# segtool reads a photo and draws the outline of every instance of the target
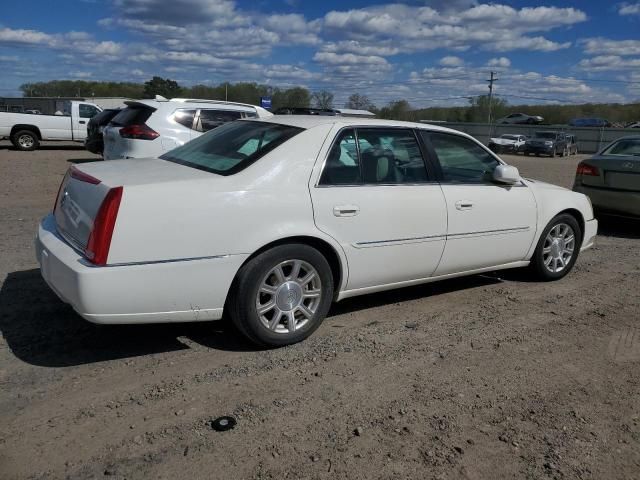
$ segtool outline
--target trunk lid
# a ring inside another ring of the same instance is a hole
[[[584,185],[618,190],[635,191],[640,191],[640,157],[636,156],[600,156],[591,158],[585,162],[597,168],[600,172],[600,176],[582,176],[582,182]]]
[[[58,232],[73,246],[81,252],[85,251],[97,215],[110,190],[120,187],[124,187],[123,201],[126,201],[126,192],[128,187],[190,180],[211,179],[215,175],[203,171],[158,159],[134,159],[115,162],[99,162],[77,165],[70,168],[62,182],[54,209],[54,215]]]

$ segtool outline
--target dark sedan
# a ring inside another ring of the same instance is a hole
[[[616,140],[594,156],[580,163],[577,169],[573,190],[588,195],[595,209],[603,213],[608,213],[634,217],[640,217],[640,136],[629,136]]]

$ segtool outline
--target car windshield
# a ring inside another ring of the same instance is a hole
[[[518,140],[518,137],[515,135],[503,134],[505,135],[501,135],[501,138],[509,140]]]
[[[624,139],[614,143],[603,151],[602,155],[634,156],[640,156],[640,138],[635,139]]]
[[[535,137],[537,138],[550,139],[554,139],[556,138],[556,134],[553,132],[535,132]]]
[[[168,152],[159,158],[221,175],[231,175],[245,168],[294,136],[304,130],[300,128],[270,123],[240,120],[222,125],[186,144]]]

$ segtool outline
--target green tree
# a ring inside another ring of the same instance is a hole
[[[366,95],[362,95],[357,93],[353,93],[355,94],[350,95],[344,107],[347,108],[361,110],[367,110],[371,111],[376,110],[375,106]]]
[[[406,100],[402,99],[389,102],[385,107],[381,108],[378,114],[381,118],[387,119],[404,120],[412,120],[414,116],[410,105]]]
[[[484,123],[488,121],[489,113],[489,95],[484,95],[482,96],[473,97],[469,100],[471,107],[468,112],[468,116],[467,121],[473,122]],[[493,96],[491,100],[491,112],[492,122],[506,115],[508,111],[508,101],[499,97]]]
[[[283,107],[296,107],[305,108],[310,106],[311,100],[311,95],[308,89],[300,87],[294,87],[292,88],[283,90],[277,89],[272,93],[272,101],[273,109],[277,109]]]
[[[318,108],[325,109],[333,109],[334,94],[326,90],[322,90],[317,92],[313,93],[312,98],[314,106]]]
[[[183,90],[176,81],[155,76],[152,79],[144,83],[144,96],[147,98],[152,98],[156,95],[160,95],[168,99],[182,95]]]

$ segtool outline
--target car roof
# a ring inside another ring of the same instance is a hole
[[[412,128],[459,134],[469,137],[466,133],[442,126],[425,123],[423,123],[356,117],[305,115],[274,115],[273,117],[261,119],[248,119],[245,121],[255,121],[266,122],[308,129],[322,125],[335,125],[365,127],[399,127]]]
[[[247,111],[253,111],[262,110],[261,107],[247,104],[214,100],[193,99],[175,98],[168,100],[144,99],[124,102],[127,106],[146,105],[156,109],[156,110],[168,108],[174,109],[177,108],[217,108],[230,110]]]

